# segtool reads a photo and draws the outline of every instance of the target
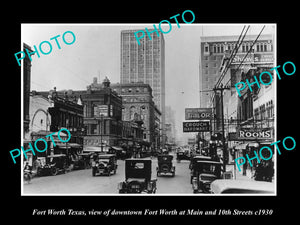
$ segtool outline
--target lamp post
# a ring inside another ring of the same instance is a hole
[[[222,82],[219,88],[213,88],[214,91],[221,91],[221,113],[222,129],[222,136],[223,152],[223,172],[226,172],[226,167],[225,156],[226,150],[225,139],[224,122],[224,117],[223,100],[223,91],[226,89],[231,89],[228,87],[223,87],[223,86]]]
[[[103,114],[100,114],[99,128],[100,140],[101,148],[101,152],[103,152],[103,144],[102,141],[103,143],[102,138],[102,127],[103,123],[102,125],[103,121]]]

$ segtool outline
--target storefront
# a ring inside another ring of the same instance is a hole
[[[261,151],[260,155],[260,149],[265,146],[270,146],[270,144],[274,142],[274,130],[271,128],[239,128],[237,131],[236,141],[241,141],[237,145],[233,147],[234,155],[235,160],[240,157],[244,157],[246,159],[246,163],[243,164],[241,173],[245,176],[248,176],[249,178],[253,178],[256,168],[260,164],[264,161],[261,156],[264,158],[269,158],[270,154],[269,151]],[[260,163],[258,161],[255,157],[254,151],[257,153]],[[250,164],[247,159],[246,154],[248,155],[249,159],[253,159]],[[273,156],[270,160],[271,164],[273,165],[274,158]],[[241,158],[238,163],[242,163],[243,158]]]

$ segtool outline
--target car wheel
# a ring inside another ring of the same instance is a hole
[[[56,176],[58,172],[58,168],[54,167],[51,169],[51,174],[52,176]]]

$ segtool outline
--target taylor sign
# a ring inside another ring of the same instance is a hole
[[[249,140],[266,139],[273,139],[273,134],[272,129],[268,128],[252,129],[254,128],[242,128],[237,131],[237,139],[240,140]]]
[[[188,120],[210,120],[212,117],[212,108],[186,108],[185,111],[185,119]]]
[[[203,122],[202,121],[198,122],[183,122],[183,132],[206,132],[210,130],[209,122],[207,121]]]

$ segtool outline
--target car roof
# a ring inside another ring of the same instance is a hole
[[[261,181],[247,180],[241,180],[221,179],[217,179],[211,183],[211,188],[212,192],[217,193],[269,193],[275,193],[275,184],[270,182]]]
[[[218,164],[222,165],[223,163],[215,161],[200,160],[199,160],[195,162],[198,164],[201,164],[199,163],[204,164],[204,163],[211,164]]]
[[[109,158],[114,157],[117,155],[113,154],[100,154],[99,153],[98,158]]]
[[[173,158],[173,155],[170,155],[160,154],[156,156],[160,158],[166,157],[169,158]]]
[[[153,161],[151,159],[139,158],[137,159],[125,159],[125,161],[134,161],[139,162],[137,161],[144,162]]]
[[[67,156],[64,154],[54,154],[56,155],[52,155],[46,156],[49,158],[63,157]]]

